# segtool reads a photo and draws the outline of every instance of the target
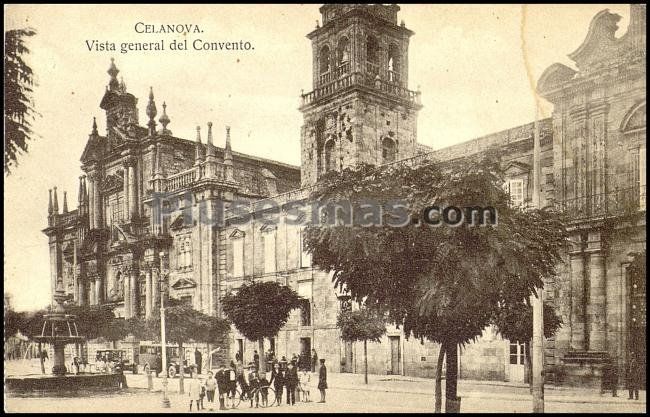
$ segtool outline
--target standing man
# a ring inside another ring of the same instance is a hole
[[[198,348],[195,348],[194,357],[195,355],[195,363],[197,367],[197,373],[201,374],[202,366],[202,355]]]
[[[228,391],[228,375],[223,362],[220,362],[218,370],[215,377],[217,383],[217,387],[219,392],[219,404],[220,402],[219,410],[226,410],[225,403],[225,396]]]
[[[325,359],[320,359],[319,380],[318,384],[318,388],[320,391],[321,397],[321,401],[318,403],[325,403],[326,391],[328,387],[327,382],[327,370],[325,364]]]
[[[315,349],[312,349],[311,354],[312,352],[311,371],[311,372],[315,372],[316,367],[318,363],[318,356]]]
[[[124,364],[122,359],[118,357],[114,366],[114,372],[118,375],[118,379],[120,386],[120,388],[128,388],[127,382],[124,373]]]
[[[155,367],[156,377],[158,378],[160,373],[163,369],[162,358],[160,353],[158,353],[156,357]]]
[[[641,371],[639,363],[635,355],[631,355],[628,367],[627,378],[627,383],[629,392],[629,396],[628,400],[634,399],[637,400],[639,399],[639,392],[641,377]]]
[[[259,354],[258,353],[256,349],[254,352],[253,361],[254,365],[257,370],[259,370],[260,358]]]
[[[296,400],[295,395],[296,397],[296,390],[298,383],[298,378],[297,369],[294,365],[294,361],[288,363],[288,367],[286,380],[287,394],[287,404],[295,405]]]

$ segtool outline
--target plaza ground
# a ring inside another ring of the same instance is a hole
[[[369,375],[369,384],[365,386],[363,374],[343,374],[329,373],[328,378],[327,402],[323,404],[315,402],[320,398],[315,383],[317,376],[312,375],[311,392],[312,403],[300,402],[293,406],[284,405],[261,409],[251,409],[248,403],[242,402],[236,410],[229,410],[224,413],[243,412],[315,412],[431,412],[434,408],[434,380],[401,376]],[[161,408],[162,388],[162,378],[153,378],[153,391],[148,390],[147,376],[142,374],[134,375],[127,373],[129,389],[111,393],[94,394],[90,397],[18,397],[6,396],[5,401],[5,412],[134,412],[189,412],[189,396],[178,394],[178,377],[169,380],[170,409]],[[461,412],[532,412],[532,401],[528,386],[504,382],[459,380],[458,393],[462,397]],[[641,391],[639,400],[627,400],[627,391],[619,390],[619,397],[613,398],[611,394],[600,396],[598,390],[547,386],[545,393],[545,412],[644,412],[646,407],[646,391]]]

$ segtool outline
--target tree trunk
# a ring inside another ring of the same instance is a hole
[[[368,369],[367,350],[367,340],[364,340],[364,378],[365,384],[368,384]]]
[[[435,413],[441,413],[442,409],[442,389],[441,384],[443,363],[444,365],[445,352],[444,348],[441,344],[438,358],[436,371],[435,386]]]
[[[179,376],[179,394],[184,394],[184,357],[185,357],[184,353],[184,349],[181,342],[180,344],[179,342],[179,357],[180,355],[179,362],[180,362],[179,369],[180,367]]]
[[[209,342],[207,342],[207,352],[208,354],[206,360],[207,358],[207,367],[208,365],[207,371],[211,371],[212,369],[212,360],[211,347],[211,343]]]
[[[45,374],[44,360],[43,355],[41,342],[38,343],[39,360],[42,374]]]
[[[266,358],[264,350],[264,338],[262,337],[258,339],[259,359],[260,363],[259,364],[259,371],[262,372],[266,372]]]
[[[445,413],[460,413],[460,399],[457,395],[458,364],[457,361],[458,358],[457,353],[457,346],[455,342],[445,342],[444,345],[446,356],[446,396]]]

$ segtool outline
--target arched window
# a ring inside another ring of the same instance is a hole
[[[389,137],[385,137],[382,141],[382,159],[383,163],[387,163],[394,162],[396,158],[396,145],[394,141]]]
[[[330,48],[326,45],[321,48],[319,59],[320,73],[320,74],[324,74],[329,72],[330,70]]]
[[[388,69],[389,81],[395,82],[399,81],[400,63],[400,59],[399,48],[394,44],[389,45],[388,62]]]
[[[377,40],[374,36],[370,35],[367,39],[366,44],[366,60],[372,63],[377,64],[379,60],[379,46]]]
[[[331,139],[326,142],[324,151],[325,155],[325,173],[336,169],[334,150],[334,141]]]
[[[339,66],[350,61],[350,43],[347,37],[343,37],[338,41],[337,54],[337,63]]]

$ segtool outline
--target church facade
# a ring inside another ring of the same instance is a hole
[[[546,283],[545,298],[562,316],[563,328],[546,343],[546,362],[559,383],[596,381],[603,358],[614,357],[622,371],[631,353],[645,357],[645,277],[631,276],[627,269],[635,256],[645,252],[645,6],[633,5],[627,34],[617,39],[614,34],[620,16],[604,11],[593,18],[586,40],[571,56],[578,71],[557,63],[546,69],[538,84],[539,94],[555,106],[551,117],[436,151],[417,143],[417,113],[422,106],[419,91],[408,90],[409,39],[414,33],[398,21],[398,5],[322,5],[322,24],[307,35],[313,50],[313,90],[301,95],[301,167],[234,152],[229,127],[219,135],[225,146],[216,147],[211,123],[193,141],[173,136],[164,102],[159,120],[153,90],[148,95],[145,126],[139,125],[138,101],[117,78],[119,70],[111,62],[109,84],[99,106],[106,112],[106,132],[99,134],[95,121],[81,159],[84,175],[79,179],[78,208],[69,211],[66,193],[60,213],[56,188],[51,193],[46,234],[49,239],[52,287],[61,278],[73,301],[85,305],[111,304],[121,317],[149,317],[158,311],[161,279],[171,294],[207,314],[221,315],[220,297],[251,280],[275,280],[293,288],[307,300],[275,338],[266,341],[265,348],[288,357],[315,349],[335,372],[363,372],[362,346],[341,341],[335,318],[341,309],[352,308],[348,295],[334,290],[329,273],[315,269],[302,244],[303,227],[283,211],[272,225],[262,220],[270,207],[308,199],[310,189],[322,174],[364,162],[378,165],[392,163],[421,163],[427,159],[449,160],[501,146],[512,203],[523,204],[532,197],[533,135],[539,134],[541,149],[541,202],[567,211],[571,216],[571,243],[558,276]],[[520,381],[524,379],[525,346],[512,344],[487,329],[480,341],[460,350],[460,376],[465,378]],[[434,377],[438,345],[406,338],[401,330],[391,327],[381,343],[368,344],[370,373]],[[258,344],[247,340],[233,328],[222,356],[232,358],[237,350],[250,359]],[[238,221],[232,203],[252,214],[246,221]]]

